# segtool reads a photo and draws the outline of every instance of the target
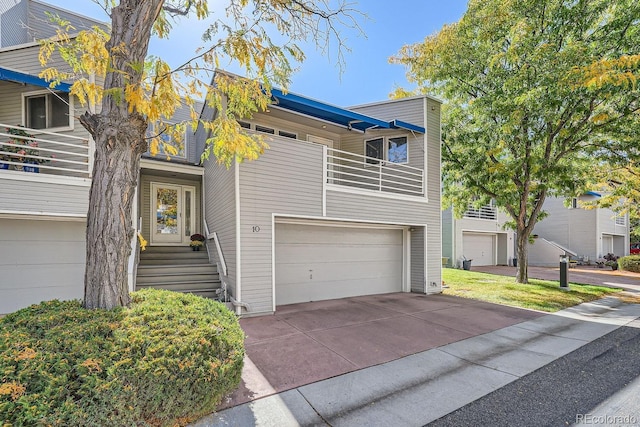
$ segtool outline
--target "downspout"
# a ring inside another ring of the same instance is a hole
[[[234,307],[239,308],[244,308],[248,311],[251,311],[251,307],[248,303],[237,301],[234,297],[230,295],[229,298]]]

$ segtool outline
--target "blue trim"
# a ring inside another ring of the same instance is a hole
[[[601,194],[596,192],[590,191],[588,191],[584,194],[593,196],[597,197],[601,197]]]
[[[284,93],[279,89],[273,88],[271,91],[272,95],[275,100],[275,105],[284,109],[324,120],[345,127],[363,131],[374,128],[383,129],[405,129],[422,133],[425,133],[425,128],[397,120],[389,122],[349,110],[331,105],[295,94],[291,93]]]
[[[0,80],[1,80],[47,88],[50,88],[50,83],[44,79],[28,74],[3,68],[0,67]],[[62,91],[67,93],[70,92],[71,84],[61,82],[57,84],[54,88],[55,90]]]

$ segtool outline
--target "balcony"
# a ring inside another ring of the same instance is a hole
[[[378,193],[392,194],[424,197],[424,170],[404,164],[395,163],[327,147],[325,159],[326,182],[333,185],[346,186]]]
[[[476,208],[470,203],[467,209],[463,216],[464,218],[473,219],[493,220],[493,221],[497,220],[497,210],[496,206],[490,205],[485,205],[479,208]]]
[[[0,124],[0,171],[10,170],[80,178],[90,178],[91,172],[91,153],[88,139],[72,135],[51,132],[8,125]]]

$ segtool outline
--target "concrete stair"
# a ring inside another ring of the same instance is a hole
[[[145,251],[141,252],[137,272],[136,289],[153,288],[158,288],[181,292],[191,293],[208,298],[217,298],[216,290],[220,288],[221,284],[216,266],[209,263],[206,246],[199,251],[193,251],[190,247],[176,246],[148,246]]]

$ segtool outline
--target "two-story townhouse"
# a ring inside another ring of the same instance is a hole
[[[619,215],[611,209],[594,207],[586,209],[586,204],[595,202],[601,195],[596,192],[589,191],[577,197],[566,201],[562,198],[546,198],[543,209],[548,213],[548,217],[536,224],[533,234],[539,236],[530,247],[529,254],[529,264],[535,266],[558,265],[558,256],[565,252],[576,258],[588,259],[592,262],[611,252],[620,256],[629,255],[630,239],[630,231],[628,219],[628,215]]]
[[[382,102],[344,109],[294,94],[274,90],[272,106],[241,123],[249,132],[263,133],[270,148],[256,161],[233,164],[229,169],[211,160],[201,164],[200,158],[207,135],[202,131],[186,133],[183,150],[169,159],[165,156],[143,156],[132,222],[150,244],[142,254],[135,238],[132,242],[129,290],[152,286],[215,296],[223,289],[240,314],[269,314],[282,304],[387,292],[440,292],[440,101],[427,96]],[[69,81],[52,90],[44,80],[38,78],[37,43],[27,43],[0,49],[0,122],[9,126],[24,125],[39,149],[17,158],[11,149],[11,132],[0,133],[0,153],[8,167],[0,170],[0,314],[48,299],[82,298],[85,254],[85,226],[94,142],[75,117],[82,112],[68,93]],[[44,6],[67,19],[91,20],[34,0],[15,2],[30,8],[27,18]],[[201,233],[208,238],[205,252],[189,251],[190,234]],[[36,170],[23,167],[33,158],[43,161]],[[204,107],[203,115],[210,118],[216,112]],[[180,122],[182,110],[173,119]]]
[[[442,227],[443,265],[460,268],[464,259],[471,260],[471,266],[513,265],[515,255],[515,231],[508,229],[504,226],[509,217],[493,203],[487,205],[477,208],[470,204],[464,213],[462,218],[455,218],[451,208],[444,210],[442,216]]]

